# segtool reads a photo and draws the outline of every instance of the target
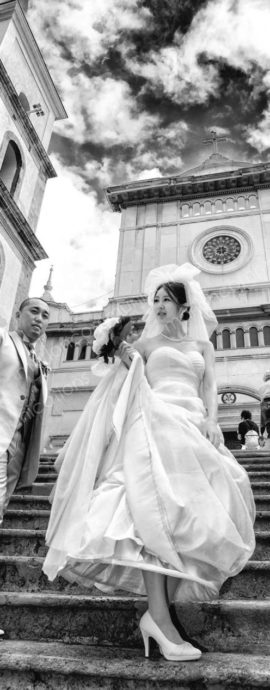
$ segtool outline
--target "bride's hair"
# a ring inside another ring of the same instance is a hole
[[[160,288],[164,288],[168,295],[174,302],[178,307],[185,305],[187,300],[185,288],[183,284],[179,282],[169,281],[158,286],[154,296],[154,298],[160,289]],[[189,308],[188,306],[182,317],[184,321],[189,319]]]

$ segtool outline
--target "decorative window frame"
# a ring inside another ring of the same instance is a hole
[[[252,258],[254,250],[252,241],[248,233],[238,227],[222,224],[213,228],[205,230],[194,240],[189,251],[190,261],[201,270],[207,273],[222,274],[233,272],[238,270],[248,263]],[[239,242],[241,246],[241,250],[239,255],[237,258],[226,264],[212,264],[205,259],[203,255],[203,246],[207,241],[223,234],[231,236]]]
[[[26,167],[26,163],[24,151],[21,142],[16,133],[11,130],[7,130],[4,134],[0,148],[0,168],[1,168],[5,157],[8,146],[10,142],[14,142],[17,146],[19,150],[21,157],[22,163],[19,175],[17,180],[15,189],[12,195],[12,197],[17,204],[25,174]]]

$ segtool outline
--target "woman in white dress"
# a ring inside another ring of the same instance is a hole
[[[58,458],[56,467],[59,472],[47,534],[48,552],[43,569],[51,580],[58,574],[89,587],[94,584],[107,592],[119,589],[148,596],[148,610],[139,622],[147,657],[149,653],[149,638],[155,638],[164,657],[170,660],[190,660],[199,658],[202,652],[183,640],[171,621],[169,606],[170,601],[202,601],[217,597],[222,584],[227,578],[240,572],[252,554],[255,547],[253,525],[255,517],[254,501],[247,473],[224,446],[217,422],[217,399],[214,372],[214,353],[209,337],[217,322],[194,276],[200,272],[188,263],[181,267],[171,265],[152,270],[146,282],[149,310],[142,337],[132,346],[123,341],[118,350],[120,357],[96,388],[70,438]]]

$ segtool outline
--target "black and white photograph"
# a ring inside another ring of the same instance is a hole
[[[270,689],[270,47],[270,0],[0,0],[0,690],[238,690]]]

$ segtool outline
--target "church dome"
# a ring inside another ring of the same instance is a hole
[[[194,176],[198,175],[211,174],[235,170],[246,167],[250,167],[250,162],[246,161],[237,161],[229,158],[223,155],[218,152],[213,153],[200,164],[200,165],[190,169],[183,171],[178,177]]]

